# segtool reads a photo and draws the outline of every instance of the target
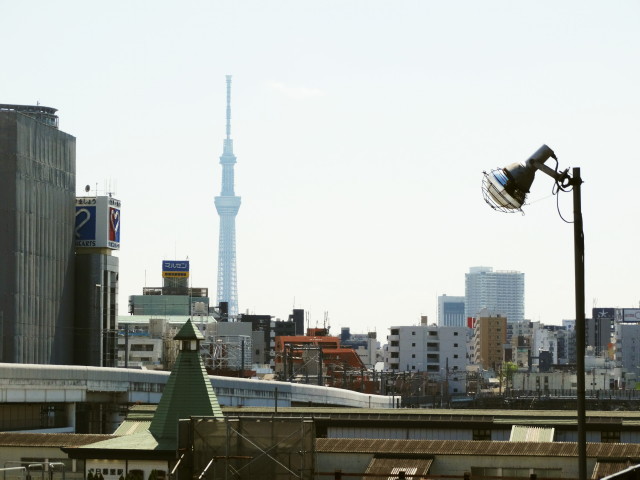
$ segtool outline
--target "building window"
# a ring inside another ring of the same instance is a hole
[[[399,335],[399,329],[391,329],[391,335]]]
[[[411,334],[415,336],[415,331],[412,331]]]
[[[413,342],[411,346],[414,347],[417,345],[414,343]]]
[[[391,358],[399,358],[399,352],[391,352]]]
[[[475,441],[480,441],[491,440],[491,430],[489,429],[473,429],[473,438],[471,438]]]
[[[458,332],[456,330],[454,333],[454,336],[458,336]]]
[[[153,345],[151,344],[132,344],[130,350],[133,351],[153,351]]]
[[[458,357],[458,355],[456,354],[454,354],[454,359],[457,359]]]
[[[457,347],[459,346],[457,345],[459,344],[455,343],[453,344],[454,348]]]
[[[412,358],[415,358],[415,354],[412,354]]]
[[[533,473],[538,478],[562,478],[562,469],[554,469],[515,467],[506,468],[494,467],[481,467],[471,466],[471,476],[490,477],[529,478]]]
[[[601,434],[601,443],[620,443],[620,431],[602,431]]]

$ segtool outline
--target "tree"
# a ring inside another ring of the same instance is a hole
[[[513,362],[504,362],[501,369],[500,374],[500,382],[502,383],[504,377],[506,379],[505,386],[505,393],[508,393],[513,386],[513,377],[514,373],[518,371],[518,365]]]

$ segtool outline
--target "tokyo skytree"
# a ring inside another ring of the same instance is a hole
[[[235,218],[239,210],[241,202],[241,197],[235,195],[234,188],[234,165],[237,159],[233,153],[233,141],[230,137],[231,133],[231,75],[226,75],[227,97],[226,120],[226,136],[224,140],[223,153],[220,157],[220,163],[222,167],[222,190],[220,196],[215,196],[215,206],[220,218],[218,264],[217,287],[217,302],[228,302],[228,314],[230,318],[235,318],[238,314],[237,276],[236,259],[236,247]]]

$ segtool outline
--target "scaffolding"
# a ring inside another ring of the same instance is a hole
[[[251,337],[246,335],[222,335],[224,336],[209,337],[206,342],[201,342],[201,353],[206,369],[214,371],[223,371],[234,370],[243,371],[252,366],[252,344]]]
[[[192,417],[190,421],[181,423],[181,433],[186,429],[190,432],[180,437],[189,439],[186,445],[179,445],[179,450],[184,453],[184,467],[179,471],[178,480],[188,479],[207,480],[221,479],[248,480],[259,478],[309,480],[313,479],[315,453],[314,424],[311,418],[271,418],[231,417],[222,418],[206,417]]]

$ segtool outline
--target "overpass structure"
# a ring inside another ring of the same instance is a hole
[[[18,364],[0,363],[0,431],[74,432],[79,433],[112,433],[123,419],[128,407],[133,404],[158,404],[170,372],[131,369],[78,366]],[[343,389],[306,384],[215,376],[209,376],[221,406],[246,407],[272,407],[276,412],[278,407],[309,406],[371,408],[393,408],[399,405],[399,397],[366,394]]]

